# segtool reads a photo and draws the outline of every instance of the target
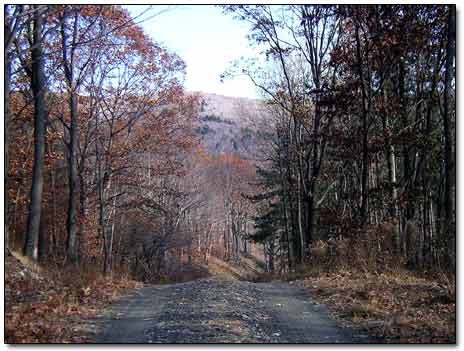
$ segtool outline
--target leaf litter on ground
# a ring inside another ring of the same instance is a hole
[[[67,271],[63,273],[60,269],[53,269],[49,267],[42,267],[15,252],[5,254],[5,343],[70,343],[85,342],[92,334],[92,327],[85,325],[84,321],[97,316],[98,311],[104,306],[114,301],[129,289],[141,287],[140,283],[126,279],[108,278],[95,274],[84,277],[77,271]]]
[[[456,343],[456,308],[454,283],[443,275],[439,276],[434,279],[421,277],[409,271],[401,271],[377,274],[345,271],[334,273],[322,273],[314,277],[308,277],[298,282],[310,290],[315,298],[328,306],[334,317],[351,325],[359,328],[387,343]]]

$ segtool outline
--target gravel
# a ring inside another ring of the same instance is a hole
[[[124,298],[112,306],[95,323],[101,326],[92,342],[99,343],[278,343],[358,343],[375,342],[364,335],[360,335],[348,328],[343,328],[330,319],[326,307],[313,301],[303,288],[282,282],[254,283],[244,281],[224,280],[212,277],[179,284],[148,286],[135,291],[132,295]]]

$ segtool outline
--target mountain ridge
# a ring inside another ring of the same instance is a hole
[[[252,159],[256,149],[257,133],[259,128],[258,124],[268,112],[264,100],[260,100],[248,98],[227,96],[213,93],[193,92],[191,93],[199,94],[201,103],[199,117],[199,125],[196,130],[202,144],[208,152],[215,155],[224,154],[229,154],[236,155],[245,159]]]

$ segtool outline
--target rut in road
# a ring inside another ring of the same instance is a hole
[[[349,328],[342,328],[329,318],[325,307],[312,301],[303,289],[282,282],[262,283],[255,283],[233,280],[226,280],[214,277],[178,284],[150,286],[139,289],[132,295],[121,300],[108,311],[101,321],[103,328],[93,341],[100,343],[344,343],[373,342],[365,336],[357,335]]]

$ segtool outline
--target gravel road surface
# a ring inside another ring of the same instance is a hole
[[[100,329],[93,341],[99,343],[346,343],[373,342],[364,336],[354,333],[351,329],[338,326],[335,321],[329,318],[327,310],[324,306],[313,301],[304,289],[282,282],[255,283],[235,280],[225,280],[218,277],[213,277],[179,284],[146,286],[119,301],[108,309],[99,320]]]

